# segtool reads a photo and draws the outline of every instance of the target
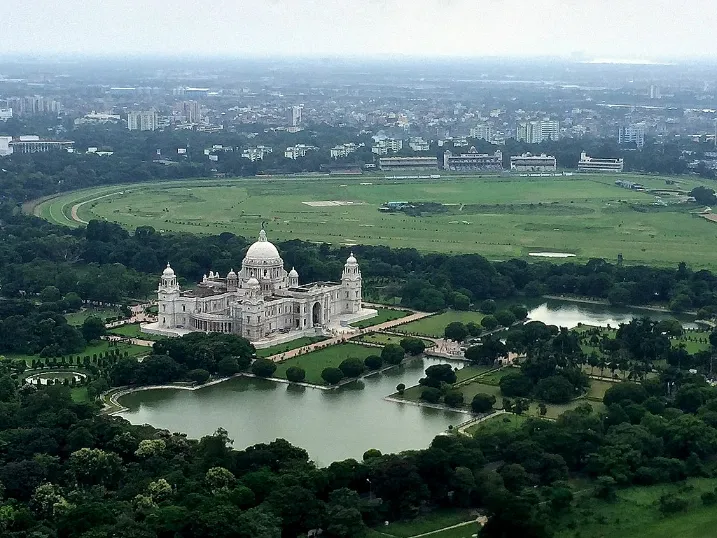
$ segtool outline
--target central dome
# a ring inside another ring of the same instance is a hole
[[[249,247],[245,259],[246,261],[257,262],[274,262],[283,263],[275,245],[268,241],[265,231],[262,228],[258,240]]]

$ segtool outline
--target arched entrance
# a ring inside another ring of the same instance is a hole
[[[321,306],[319,302],[316,302],[312,308],[312,326],[318,326],[322,325],[322,317]]]

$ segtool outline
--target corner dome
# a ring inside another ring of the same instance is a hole
[[[245,261],[257,262],[256,261],[262,262],[267,261],[283,263],[277,249],[274,244],[268,241],[264,230],[262,229],[256,242],[251,245],[248,250],[245,257]]]
[[[291,270],[288,275],[288,276],[294,278],[298,278],[298,273],[293,266]]]
[[[353,252],[351,252],[350,256],[347,258],[346,263],[347,264],[352,265],[357,264],[357,260],[354,256]]]
[[[247,287],[253,288],[255,287],[259,287],[260,285],[259,281],[256,278],[252,277],[246,283]]]
[[[163,277],[172,277],[176,276],[174,271],[171,267],[169,263],[167,263],[167,265],[162,274]]]

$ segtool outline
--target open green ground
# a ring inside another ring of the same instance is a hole
[[[408,311],[384,308],[377,308],[378,314],[374,317],[351,324],[351,326],[358,328],[364,328],[369,327],[408,316],[412,312]]]
[[[434,315],[404,324],[391,330],[407,334],[415,334],[438,338],[443,338],[445,327],[449,324],[456,321],[464,323],[473,322],[479,324],[485,315],[478,312],[468,311],[458,311],[450,310],[440,314]]]
[[[640,182],[649,189],[675,188],[667,185],[664,177],[623,174],[576,175],[550,178],[492,177],[443,177],[437,180],[387,180],[380,177],[194,180],[105,187],[73,192],[42,202],[34,208],[35,214],[64,225],[77,226],[70,216],[74,205],[81,220],[96,218],[117,222],[131,229],[147,224],[157,229],[212,234],[228,231],[253,238],[264,221],[272,240],[298,239],[342,244],[380,244],[449,253],[479,253],[489,258],[528,257],[529,252],[550,251],[574,253],[580,261],[596,257],[615,260],[620,252],[628,263],[674,265],[683,260],[697,267],[717,268],[717,257],[712,246],[717,236],[717,225],[690,213],[694,208],[672,203],[673,195],[660,195],[669,205],[665,207],[654,206],[655,195],[619,188],[613,183],[617,178]],[[412,218],[402,213],[380,213],[377,208],[386,201],[438,202],[445,205],[446,213]],[[680,176],[678,188],[684,192],[705,181]],[[308,205],[303,202],[346,201],[347,205]]]
[[[119,349],[122,355],[127,351],[129,356],[133,357],[137,357],[149,354],[151,352],[151,348],[143,346],[139,346],[131,344],[118,343],[117,345],[110,346],[108,341],[101,341],[101,342],[87,346],[83,352],[72,354],[74,356],[91,356],[95,354],[103,353],[111,349]],[[5,354],[6,357],[16,359],[24,359],[29,365],[35,359],[42,359],[39,355]]]
[[[282,353],[305,346],[325,340],[327,338],[321,337],[302,337],[285,343],[257,350],[256,355],[263,358]]]
[[[382,345],[391,344],[400,345],[400,342],[406,337],[391,334],[379,333],[368,333],[353,339],[362,342]],[[422,339],[427,348],[435,344],[431,341]]]
[[[562,519],[563,528],[555,534],[556,538],[603,538],[607,537],[614,538],[712,538],[717,535],[717,508],[703,506],[700,499],[701,493],[714,490],[717,485],[717,479],[698,478],[681,483],[644,487],[636,487],[618,491],[616,501],[608,503],[591,497],[580,498],[571,514]],[[662,516],[657,507],[660,495],[672,493],[688,499],[691,503],[687,512],[669,516]],[[577,526],[573,529],[565,528],[571,521]]]
[[[101,308],[99,309],[84,309],[78,312],[74,312],[65,314],[68,324],[77,326],[82,325],[87,317],[96,316],[104,320],[111,317],[117,317],[122,313],[117,309],[107,309]]]
[[[321,377],[321,372],[328,367],[337,367],[344,359],[351,358],[358,358],[362,360],[369,355],[380,355],[381,348],[364,346],[353,343],[344,343],[331,346],[321,350],[315,351],[289,359],[278,364],[274,377],[282,378],[286,378],[286,370],[290,367],[295,366],[303,368],[306,373],[305,382],[321,385],[326,385],[325,381]]]
[[[133,324],[127,324],[108,330],[110,334],[132,338],[154,341],[162,339],[162,337],[141,332],[139,323],[135,323]]]
[[[444,509],[420,516],[413,520],[392,522],[388,525],[382,526],[376,529],[379,533],[375,536],[386,536],[400,538],[405,538],[433,531],[475,519],[468,510],[450,509]],[[473,527],[474,534],[477,527]]]
[[[510,413],[505,413],[490,418],[466,428],[465,432],[470,435],[474,435],[477,431],[488,435],[500,432],[518,430],[529,418],[524,415],[517,415]]]

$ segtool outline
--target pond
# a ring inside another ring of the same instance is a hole
[[[588,325],[617,327],[621,323],[627,323],[635,317],[649,317],[655,320],[659,320],[676,318],[681,321],[685,328],[697,328],[693,317],[665,312],[660,312],[643,309],[620,308],[601,304],[580,303],[568,301],[549,300],[529,309],[529,320],[538,321],[551,325],[556,325],[562,327],[574,328],[580,323]]]
[[[260,379],[237,378],[198,390],[157,389],[131,393],[121,398],[120,403],[129,409],[121,415],[134,424],[148,423],[156,427],[185,433],[194,438],[210,434],[220,427],[226,428],[237,449],[282,438],[307,450],[312,459],[322,465],[348,458],[360,459],[365,450],[376,448],[386,453],[427,447],[436,435],[468,419],[466,414],[385,401],[384,397],[395,392],[396,384],[415,385],[428,366],[449,361],[430,358],[419,358],[408,362],[403,366],[332,391],[300,387]]]

